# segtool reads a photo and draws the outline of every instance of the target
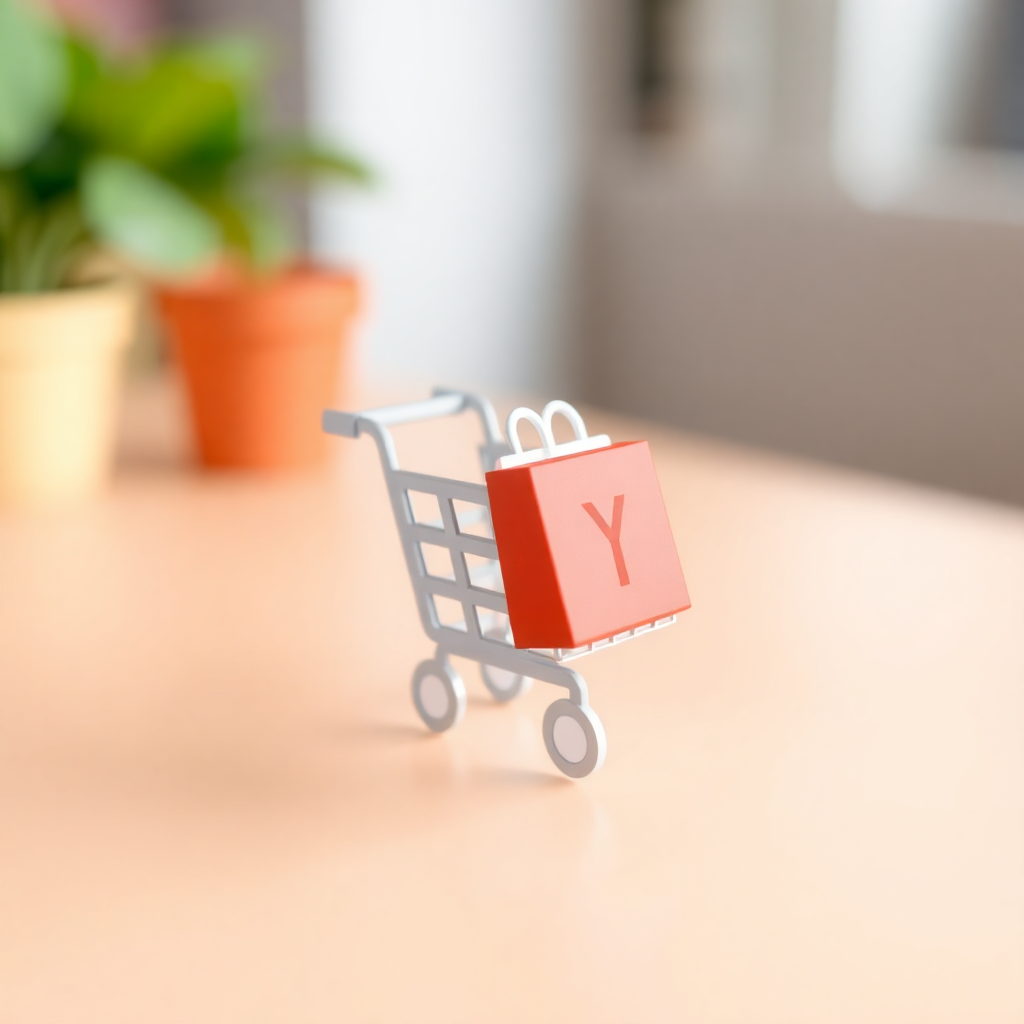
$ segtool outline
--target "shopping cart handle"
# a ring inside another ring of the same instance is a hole
[[[467,408],[467,396],[458,392],[446,392],[425,400],[368,410],[355,414],[326,409],[321,420],[325,432],[351,438],[358,437],[360,433],[359,420],[370,421],[379,426],[388,427],[457,414]]]
[[[354,439],[367,432],[375,438],[385,465],[395,472],[399,467],[396,451],[388,427],[454,415],[470,408],[478,414],[484,429],[486,442],[481,449],[481,458],[485,472],[493,469],[499,457],[509,454],[511,450],[503,440],[494,410],[486,399],[467,393],[437,389],[430,399],[352,413],[329,409],[323,411],[321,423],[324,433]]]
[[[359,415],[328,409],[322,413],[322,428],[326,433],[349,438],[356,438],[360,435],[358,425]]]

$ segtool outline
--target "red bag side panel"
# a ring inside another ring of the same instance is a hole
[[[495,539],[499,548],[501,569],[507,598],[515,645],[520,648],[570,646],[571,635],[537,501],[529,465],[491,472],[486,475]]]
[[[686,609],[691,605],[649,448],[643,441],[629,442],[487,474],[487,486],[516,647],[578,647]]]

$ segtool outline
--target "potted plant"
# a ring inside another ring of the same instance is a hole
[[[60,160],[48,144],[70,90],[69,73],[59,34],[39,15],[7,0],[0,0],[0,505],[48,502],[86,494],[101,483],[109,465],[119,361],[132,333],[134,297],[131,286],[115,278],[86,281],[79,276],[89,234],[77,194],[59,186]]]
[[[267,129],[260,116],[259,89],[265,66],[257,47],[238,38],[165,43],[136,54],[114,54],[47,19],[23,0],[0,0],[0,500],[44,500],[95,490],[109,466],[111,427],[120,356],[131,334],[133,291],[118,275],[95,273],[95,253],[106,252],[157,283],[158,300],[175,338],[192,403],[201,456],[211,465],[290,466],[315,459],[321,450],[318,417],[335,387],[342,338],[355,306],[356,282],[349,274],[293,263],[287,232],[271,201],[275,188],[288,178],[322,176],[360,185],[370,177],[358,160],[306,140],[281,138]]]
[[[168,101],[178,103],[186,81],[206,98],[195,97],[193,109],[207,108],[215,115],[194,121],[189,145],[180,149],[173,171],[175,183],[216,235],[219,261],[199,277],[163,281],[156,290],[159,307],[174,341],[188,388],[201,458],[209,466],[267,468],[298,466],[318,461],[328,450],[320,425],[321,411],[335,399],[343,343],[359,301],[358,283],[352,274],[295,259],[293,242],[275,203],[275,191],[282,183],[321,178],[349,185],[367,185],[372,177],[365,165],[352,156],[304,138],[275,136],[262,124],[260,94],[262,63],[252,47],[224,41],[166,57],[176,80]],[[133,86],[132,68],[124,68],[124,88]],[[212,71],[208,84],[200,80]]]

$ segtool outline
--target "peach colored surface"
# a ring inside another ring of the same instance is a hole
[[[0,522],[0,1021],[19,1022],[651,1022],[1009,1022],[1024,1016],[1024,513],[696,440],[594,414],[591,429],[650,439],[694,604],[675,627],[579,662],[608,733],[609,757],[601,772],[578,784],[557,776],[543,749],[542,710],[560,691],[540,684],[513,706],[495,706],[469,665],[467,719],[449,735],[427,735],[409,702],[409,673],[429,647],[421,636],[372,442],[338,443],[329,471],[278,478],[191,475],[182,468],[179,415],[165,393],[131,413],[122,473],[110,498],[74,512]],[[407,465],[467,472],[472,457],[469,419],[431,432],[462,447],[446,467],[409,428],[399,436]]]

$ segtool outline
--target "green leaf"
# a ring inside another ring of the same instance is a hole
[[[279,268],[294,256],[293,240],[285,219],[272,208],[261,205],[256,205],[247,211],[247,223],[250,241],[249,252],[252,263],[257,271],[270,272]]]
[[[15,178],[0,172],[0,246],[4,239],[13,229],[22,201],[21,191]]]
[[[68,78],[67,92],[69,105],[73,107],[80,95],[95,84],[98,79],[107,72],[106,62],[103,55],[92,40],[71,31],[66,31],[63,41]]]
[[[20,178],[27,192],[36,201],[45,202],[63,195],[67,196],[76,192],[83,163],[89,154],[79,141],[59,126],[35,153],[31,159],[18,168]]]
[[[26,291],[51,291],[65,285],[69,274],[86,241],[86,234],[79,209],[73,201],[60,201],[39,209],[34,220],[34,232],[23,269],[22,289]]]
[[[266,173],[289,177],[308,179],[315,178],[330,179],[352,185],[367,186],[375,183],[375,175],[368,165],[353,155],[339,149],[313,141],[295,140],[271,142],[255,149],[251,161],[257,169]]]
[[[218,77],[228,79],[240,93],[250,94],[258,87],[266,73],[268,63],[265,48],[256,40],[248,36],[225,35],[197,40],[192,40],[172,45],[168,50],[178,60],[190,63]]]
[[[64,100],[66,79],[64,59],[59,40],[50,26],[38,12],[20,0],[0,0],[0,166],[12,166],[29,157],[43,142],[59,115]]]
[[[200,268],[214,258],[221,248],[221,236],[216,222],[186,194],[137,163],[117,157],[102,157],[92,160],[86,169],[83,184],[84,213],[86,221],[102,242],[126,258],[158,273],[177,274]]]
[[[112,70],[83,83],[70,104],[69,123],[75,131],[99,148],[160,169],[187,161],[190,155],[202,151],[207,159],[227,160],[233,158],[239,146],[245,119],[242,96],[232,76],[203,62],[171,51],[155,55],[144,65]]]
[[[256,270],[269,271],[284,264],[293,254],[293,241],[286,223],[271,206],[255,197],[243,198],[236,195],[221,195],[204,198],[197,199],[218,222],[226,245],[244,258],[246,263]]]

